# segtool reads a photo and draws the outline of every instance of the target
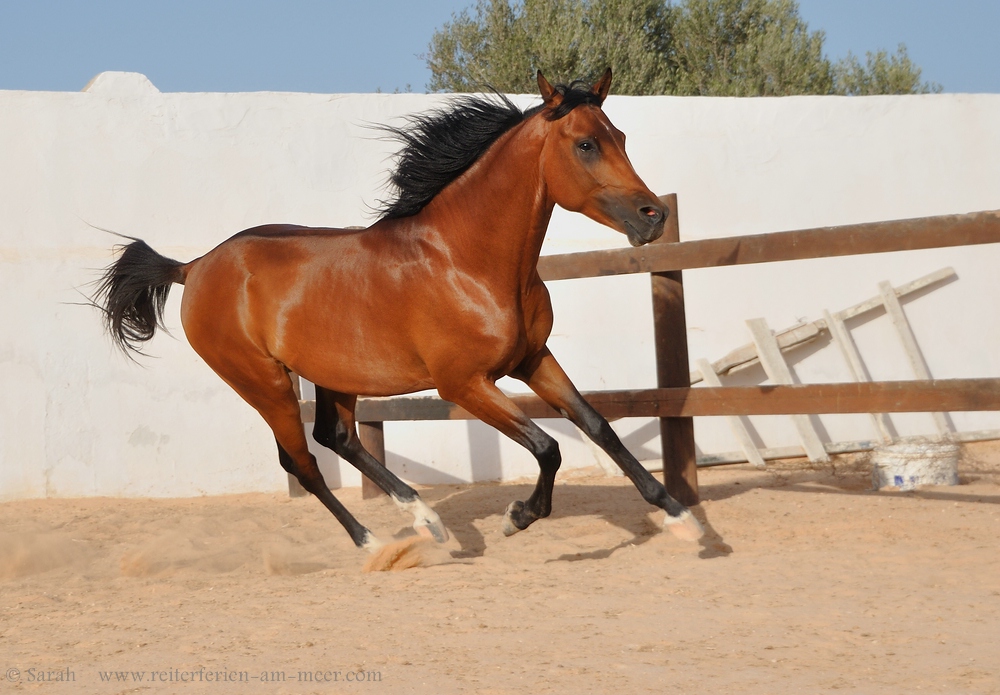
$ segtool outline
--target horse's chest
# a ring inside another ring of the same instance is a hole
[[[536,353],[544,347],[552,327],[552,314],[550,301],[544,286],[539,283],[525,291],[518,294],[503,313],[502,328],[498,331],[499,343],[504,346],[501,362],[498,366],[499,371],[506,373],[514,369],[526,358]]]

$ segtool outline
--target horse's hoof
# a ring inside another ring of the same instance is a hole
[[[438,543],[443,544],[447,542],[450,536],[448,531],[439,518],[436,523],[428,519],[419,519],[413,525],[414,530],[420,535],[436,541]]]
[[[675,517],[668,514],[665,516],[663,526],[679,539],[692,542],[698,541],[704,534],[704,529],[698,520],[689,510],[685,509],[681,514]]]
[[[369,530],[366,534],[364,539],[360,546],[364,550],[371,554],[377,553],[380,549],[384,547],[384,543],[377,538]]]
[[[512,513],[522,511],[524,507],[524,503],[520,501],[514,501],[509,504],[504,514],[502,521],[501,528],[504,535],[509,537],[523,530],[515,525],[512,518]]]
[[[432,539],[439,543],[446,543],[449,538],[449,533],[437,513],[418,496],[411,500],[405,501],[393,495],[392,497],[397,506],[402,510],[413,514],[415,519],[412,526],[418,534]]]

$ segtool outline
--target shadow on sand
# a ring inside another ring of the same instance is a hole
[[[617,551],[633,545],[642,545],[665,531],[651,521],[649,513],[657,511],[643,500],[634,487],[621,485],[557,483],[553,499],[553,511],[550,517],[534,522],[540,526],[555,520],[577,517],[596,517],[625,531],[630,537],[612,546],[579,553],[569,553],[553,558],[547,562],[572,562],[607,558]],[[436,510],[463,550],[453,552],[455,559],[482,557],[487,546],[486,539],[476,523],[489,519],[499,527],[500,517],[508,504],[515,499],[526,499],[534,489],[532,484],[502,484],[493,483],[461,486],[433,486],[420,492]],[[692,511],[705,528],[705,535],[699,542],[702,548],[698,556],[707,559],[725,556],[733,552],[712,526],[704,509],[698,505]]]
[[[963,485],[953,489],[934,487],[909,492],[875,491],[871,489],[870,467],[862,460],[842,460],[831,464],[813,465],[803,461],[780,462],[763,472],[747,466],[729,468],[726,479],[716,482],[704,479],[700,492],[703,501],[720,501],[761,489],[792,493],[912,498],[1000,505],[1000,495],[980,494]],[[644,502],[634,487],[617,483],[565,481],[557,481],[551,517],[535,522],[542,525],[553,520],[586,516],[599,518],[625,531],[630,537],[613,545],[578,553],[567,553],[551,558],[547,562],[573,562],[603,559],[629,546],[646,543],[660,533],[669,533],[651,521],[650,512],[655,510]],[[421,493],[438,512],[463,549],[452,554],[456,559],[482,557],[487,545],[479,522],[500,524],[500,516],[512,500],[528,498],[534,488],[533,484],[480,483],[473,485],[449,485],[428,487]],[[728,556],[734,551],[713,526],[704,505],[698,505],[691,509],[706,530],[698,557],[710,559]],[[978,479],[1000,480],[1000,473],[991,469],[962,473],[963,484]]]

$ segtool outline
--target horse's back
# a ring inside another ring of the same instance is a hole
[[[296,274],[313,262],[329,259],[339,253],[349,253],[350,248],[357,245],[358,235],[366,230],[301,226],[288,224],[269,224],[246,229],[234,235],[189,265],[186,284],[190,290],[192,283],[208,282],[212,277],[222,275],[230,282],[238,279],[234,275],[265,277],[274,274],[281,275]]]
[[[366,230],[355,228],[351,229],[326,227],[313,227],[289,224],[270,224],[261,225],[244,230],[230,237],[224,244],[240,239],[250,237],[277,239],[309,238],[324,237],[339,237],[357,234]]]

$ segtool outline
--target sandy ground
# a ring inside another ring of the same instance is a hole
[[[821,468],[788,461],[762,473],[742,466],[702,470],[699,515],[710,531],[700,543],[690,545],[658,531],[655,516],[624,479],[569,477],[559,482],[553,516],[508,539],[499,532],[500,514],[510,500],[528,494],[528,484],[432,487],[422,491],[456,536],[430,559],[440,564],[398,572],[362,573],[365,558],[316,500],[257,495],[171,500],[88,499],[23,501],[0,506],[0,692],[163,693],[274,692],[533,693],[1000,693],[1000,446],[968,444],[961,467],[962,485],[907,493],[871,492],[869,469],[862,460],[844,458]],[[409,521],[385,500],[362,501],[357,490],[346,490],[338,496],[384,538],[407,536]]]

